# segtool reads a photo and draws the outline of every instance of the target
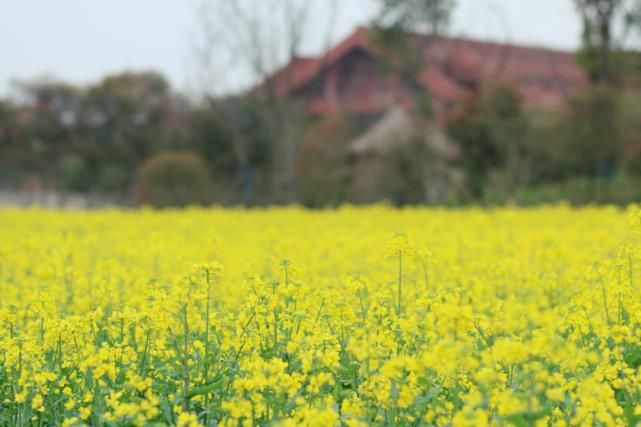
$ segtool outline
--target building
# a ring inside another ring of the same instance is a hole
[[[563,106],[566,98],[588,83],[588,78],[576,63],[573,53],[537,47],[528,47],[451,37],[405,34],[400,44],[386,46],[380,43],[381,32],[362,27],[319,57],[296,58],[265,81],[260,88],[268,89],[277,96],[301,102],[310,116],[325,120],[340,117],[361,125],[360,133],[346,136],[343,148],[346,152],[348,173],[345,181],[352,201],[367,203],[387,199],[396,203],[429,202],[440,203],[465,191],[465,175],[455,164],[459,154],[458,146],[449,140],[442,127],[485,88],[496,84],[509,85],[519,94],[526,109],[554,109]],[[336,163],[324,164],[317,155],[311,164],[330,171],[339,167]],[[298,152],[304,152],[309,149],[303,141]],[[414,114],[428,108],[431,115]],[[326,150],[331,151],[331,144],[326,144]]]
[[[553,108],[561,106],[566,98],[587,82],[587,77],[575,62],[573,53],[537,47],[529,47],[449,37],[412,35],[414,48],[418,51],[420,65],[408,76],[403,77],[385,65],[389,58],[374,40],[375,31],[362,27],[319,57],[296,58],[269,79],[279,97],[288,93],[303,101],[309,113],[318,116],[340,113],[359,117],[380,116],[395,105],[411,111],[422,94],[427,96],[438,122],[443,122],[471,97],[489,83],[509,84],[516,89],[527,107]]]

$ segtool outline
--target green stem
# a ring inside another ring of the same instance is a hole
[[[183,355],[183,401],[182,408],[184,412],[189,412],[190,408],[190,399],[188,394],[190,387],[190,379],[188,361],[188,338],[189,332],[187,314],[187,308],[186,304],[183,308],[184,322],[183,321],[184,332],[183,330],[184,335],[183,344],[184,348]]]
[[[398,299],[397,316],[399,317],[401,316],[402,304],[402,250],[399,250],[398,267]]]
[[[608,309],[607,300],[607,296],[605,286],[602,275],[600,275],[600,280],[603,297],[606,319],[608,326],[610,326],[611,322]]]
[[[630,285],[631,289],[633,286],[633,278],[632,259],[631,254],[628,254],[628,270]]]
[[[208,376],[209,372],[209,330],[210,308],[210,278],[209,269],[206,271],[207,289],[205,320],[205,345],[204,370],[204,382],[207,383],[210,381]],[[205,395],[205,406],[206,410],[205,419],[205,425],[209,425],[209,391]]]

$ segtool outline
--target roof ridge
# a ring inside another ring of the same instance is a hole
[[[522,49],[529,49],[541,51],[548,51],[558,53],[575,54],[576,50],[565,49],[560,47],[555,47],[542,44],[538,44],[534,42],[528,42],[520,43],[514,40],[506,41],[502,41],[490,38],[478,37],[471,35],[462,34],[458,35],[443,35],[441,34],[432,36],[428,34],[414,31],[405,31],[405,34],[409,36],[424,37],[433,37],[438,39],[456,41],[463,41],[478,44],[493,45],[499,47],[510,47]],[[362,25],[358,25],[356,29],[350,36],[360,31],[372,32],[377,28]]]

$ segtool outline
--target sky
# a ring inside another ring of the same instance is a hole
[[[78,84],[88,84],[98,80],[104,75],[125,70],[157,70],[163,73],[177,90],[191,90],[194,86],[195,64],[193,46],[197,38],[198,6],[207,0],[0,0],[0,96],[10,94],[13,81],[34,79],[46,76]],[[451,31],[453,35],[567,49],[574,49],[579,43],[580,25],[571,0],[459,0],[452,20]],[[349,34],[357,26],[369,23],[376,12],[376,0],[337,0],[338,8],[332,39],[337,41]],[[323,19],[311,19],[310,34],[318,34],[303,46],[307,54],[318,53],[322,30],[313,27]],[[328,0],[316,0],[321,2],[318,14],[328,13],[321,3]]]

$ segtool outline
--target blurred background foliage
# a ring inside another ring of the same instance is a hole
[[[627,203],[641,200],[641,55],[622,41],[623,33],[638,32],[641,13],[639,2],[615,0],[574,0],[583,22],[583,45],[576,58],[591,80],[582,90],[569,97],[564,108],[553,110],[526,108],[518,92],[508,85],[490,82],[482,86],[443,126],[446,138],[454,144],[457,154],[443,164],[436,162],[432,147],[412,133],[379,156],[384,167],[372,168],[355,159],[348,143],[372,124],[345,114],[310,117],[293,97],[278,95],[280,89],[266,83],[263,89],[230,95],[188,96],[174,89],[163,75],[154,71],[117,73],[85,86],[50,80],[17,82],[16,96],[0,100],[0,189],[16,191],[51,191],[111,195],[124,204],[146,203],[158,206],[217,203],[255,205],[296,202],[313,207],[387,199],[397,204],[418,203],[460,204],[469,203],[544,203],[564,200],[574,203]],[[445,31],[456,2],[448,0],[381,0],[381,14],[373,24],[380,29],[378,45],[389,61],[385,66],[407,76],[418,66],[406,38],[398,35],[413,31],[436,35]],[[429,98],[420,98],[411,126],[424,126],[434,114]],[[435,169],[447,190],[435,191],[425,184]],[[377,190],[371,198],[355,181],[368,182]],[[291,44],[291,61],[296,58],[295,40]],[[265,77],[270,73],[257,66],[256,73]]]
[[[175,188],[159,198],[159,205],[198,203],[265,204],[275,200],[270,179],[273,172],[273,127],[268,106],[260,99],[237,97],[221,100],[215,104],[196,103],[172,91],[163,77],[153,73],[127,73],[108,77],[87,89],[51,82],[26,83],[20,87],[28,103],[17,104],[4,99],[0,104],[0,186],[22,190],[47,189],[85,193],[101,193],[121,196],[124,201],[156,204],[153,187],[171,182],[161,169],[194,167],[194,177],[199,183],[211,182],[203,188],[216,189],[203,197],[200,188],[179,196]],[[489,87],[473,99],[446,126],[447,134],[460,150],[454,165],[465,173],[465,186],[448,203],[513,201],[527,203],[567,200],[577,203],[596,202],[625,203],[641,199],[641,140],[641,97],[616,87],[598,84],[586,88],[569,99],[564,111],[533,111],[524,109],[517,93],[508,86]],[[350,154],[346,143],[363,131],[364,125],[345,116],[332,116],[306,123],[296,160],[296,201],[316,207],[360,200],[350,189]],[[419,165],[412,165],[421,149],[414,144],[400,144],[386,156],[388,166],[382,190],[388,199],[400,204],[422,202]],[[174,155],[177,151],[190,153],[189,158]],[[247,153],[238,153],[239,140]],[[144,190],[137,186],[145,179]]]

